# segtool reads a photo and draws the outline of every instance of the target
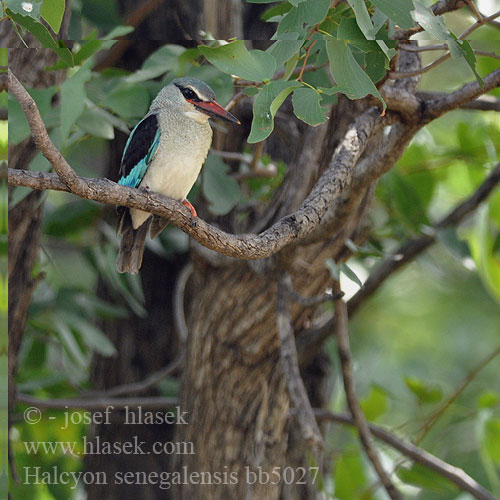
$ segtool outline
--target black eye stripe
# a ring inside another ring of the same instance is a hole
[[[179,89],[185,98],[195,102],[200,102],[200,99],[192,89],[185,87],[178,86]]]

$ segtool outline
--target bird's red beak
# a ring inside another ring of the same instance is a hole
[[[215,118],[219,118],[232,123],[241,124],[241,123],[237,118],[227,111],[214,100],[207,102],[202,101],[194,102],[191,101],[194,106],[201,111]]]

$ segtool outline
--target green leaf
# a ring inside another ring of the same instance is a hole
[[[372,52],[370,51],[380,52],[380,48],[375,40],[368,40],[359,27],[354,18],[343,17],[337,31],[337,39],[344,40],[348,43],[358,48],[364,52]]]
[[[294,7],[288,2],[283,2],[272,7],[268,9],[261,15],[261,19],[266,22],[278,22],[282,20],[283,15],[290,11]]]
[[[351,6],[354,11],[356,18],[357,24],[364,35],[368,40],[374,40],[375,36],[375,31],[368,11],[364,0],[348,0],[349,5]]]
[[[410,13],[413,9],[412,0],[371,0],[374,5],[398,26],[404,29],[408,29],[413,27],[413,20]]]
[[[330,68],[337,84],[345,95],[351,99],[356,99],[361,98],[369,94],[373,95],[381,101],[385,110],[386,105],[380,94],[368,75],[362,69],[354,57],[349,46],[342,40],[327,40],[326,45],[327,51],[330,63]]]
[[[481,393],[477,399],[477,404],[478,408],[482,409],[487,408],[491,408],[498,405],[500,402],[500,395],[496,392],[490,390],[486,390]]]
[[[44,0],[41,13],[42,13],[42,16],[56,34],[59,33],[60,28],[62,21],[65,9],[65,0]]]
[[[477,221],[474,227],[465,232],[465,236],[470,247],[472,257],[477,267],[480,277],[493,297],[500,303],[500,255],[494,252],[495,235],[489,212],[490,208],[486,205],[479,208],[478,212]]]
[[[369,394],[366,398],[361,401],[361,407],[365,415],[366,419],[370,421],[374,421],[387,412],[389,407],[389,400],[387,392],[382,388],[376,385],[372,385],[371,390]]]
[[[12,144],[17,144],[27,137],[30,133],[29,126],[24,113],[21,107],[15,98],[9,93],[8,107],[9,119],[9,142]],[[46,126],[48,126],[46,120],[46,116],[51,108],[51,100],[57,90],[55,86],[44,89],[37,89],[25,88],[35,101]]]
[[[199,50],[205,58],[222,72],[237,76],[240,78],[252,81],[262,81],[271,79],[276,70],[277,64],[275,57],[269,53],[259,50],[248,51],[243,41],[239,40],[217,47],[200,46]]]
[[[118,38],[126,35],[134,31],[135,28],[132,26],[118,25],[113,28],[108,34],[102,37],[101,36],[101,40],[114,40]]]
[[[102,47],[103,41],[101,40],[88,40],[74,55],[74,61],[75,65],[80,65],[90,57]]]
[[[389,204],[393,204],[398,213],[402,219],[413,231],[417,232],[421,230],[422,226],[430,224],[425,207],[422,202],[422,200],[413,184],[411,183],[396,170],[393,169],[385,175],[379,185],[386,190],[385,196]],[[424,185],[425,179],[422,179]],[[433,180],[431,175],[430,180]]]
[[[439,474],[424,466],[419,464],[414,464],[409,468],[400,468],[396,475],[404,482],[412,485],[439,493],[454,492],[458,491],[458,487]]]
[[[337,460],[335,470],[335,498],[341,500],[352,500],[359,497],[364,489],[366,482],[366,477],[365,470],[362,458],[359,452],[354,452],[354,450],[348,450]]]
[[[106,107],[125,119],[138,118],[146,114],[150,103],[150,98],[149,93],[145,87],[138,85],[124,84],[115,89],[107,98],[104,103]]]
[[[430,404],[439,402],[442,398],[443,394],[442,389],[438,385],[434,384],[428,384],[421,380],[415,377],[411,377],[407,376],[404,379],[406,385],[410,390],[418,399],[419,403]]]
[[[484,451],[491,459],[496,465],[500,465],[500,418],[492,417],[485,420],[482,436],[482,442],[481,444]]]
[[[6,9],[10,10],[13,13],[19,14],[24,17],[28,16],[38,21],[40,20],[41,13],[42,9],[43,0],[29,0],[25,1],[21,0],[5,0],[4,2]]]
[[[61,136],[61,142],[64,143],[69,135],[71,128],[83,111],[85,107],[85,101],[86,97],[85,84],[91,77],[89,61],[69,78],[65,80],[61,86],[61,124],[60,128]]]
[[[155,78],[171,71],[171,72],[176,73],[179,67],[179,56],[185,51],[184,47],[177,45],[169,44],[163,46],[148,57],[142,66],[142,68],[124,79],[128,83],[135,83]]]
[[[90,202],[86,200],[79,200],[67,203],[58,207],[54,210],[48,212],[44,219],[43,233],[49,235],[59,237],[75,234],[87,228],[99,217],[100,211],[99,206],[95,203]]]
[[[244,94],[250,97],[256,96],[259,92],[260,89],[258,87],[254,86],[247,86],[249,87],[245,87],[242,91]]]
[[[241,196],[239,185],[237,181],[232,177],[228,175],[230,167],[224,163],[220,157],[213,155],[209,155],[203,168],[202,183],[202,188],[203,194],[210,204],[209,207],[210,211],[216,215],[225,215],[237,204]]]
[[[8,11],[11,18],[25,29],[34,35],[39,41],[42,47],[54,50],[59,57],[69,66],[74,66],[73,56],[71,51],[65,47],[60,47],[54,39],[46,27],[41,23],[28,16],[24,16]]]
[[[67,324],[71,324],[72,329],[76,330],[81,336],[82,340],[88,348],[97,352],[103,356],[112,356],[116,355],[117,351],[115,347],[111,341],[101,330],[97,328],[88,320],[69,312],[63,312],[62,315]]]
[[[377,52],[370,52],[366,54],[366,66],[365,70],[370,79],[375,83],[382,79],[386,74],[386,60],[385,56],[381,53]],[[391,51],[394,49],[390,49]]]
[[[253,117],[250,135],[247,139],[249,143],[254,143],[262,141],[270,135],[274,128],[274,117],[277,111],[288,95],[296,88],[300,86],[300,82],[271,81],[264,86],[255,100],[253,108]]]
[[[431,9],[427,8],[420,4],[417,0],[413,0],[415,9],[411,13],[414,20],[420,24],[425,31],[438,40],[444,40],[447,44],[453,58],[464,58],[472,70],[478,82],[483,86],[484,82],[476,70],[476,62],[475,57],[468,41],[460,41],[446,26],[442,16],[435,16]]]
[[[68,325],[60,318],[59,319],[55,314],[54,325],[62,344],[72,359],[82,366],[86,366],[87,363],[86,358],[79,345],[73,333]]]
[[[274,56],[277,62],[278,67],[286,63],[293,55],[297,53],[304,42],[301,40],[278,40],[273,43],[266,51]]]
[[[316,126],[327,121],[327,116],[328,108],[320,106],[322,97],[318,92],[308,87],[299,88],[294,91],[292,98],[294,113],[298,118],[312,126]]]
[[[352,281],[359,285],[361,288],[363,285],[361,281],[355,273],[348,265],[343,262],[341,262],[339,266],[340,270]]]
[[[280,34],[287,32],[291,32],[304,33],[304,23],[311,25],[317,24],[323,21],[327,15],[330,5],[330,0],[306,0],[291,9],[282,19],[278,27],[277,33]]]
[[[460,49],[465,60],[470,67],[474,74],[477,80],[481,87],[484,87],[484,82],[482,78],[478,73],[476,69],[476,58],[472,48],[470,44],[467,40],[458,40],[455,35],[451,34],[455,39],[459,45]]]
[[[90,107],[85,109],[77,121],[77,125],[84,131],[93,136],[110,140],[115,138],[113,125],[105,119],[100,109],[96,107]]]

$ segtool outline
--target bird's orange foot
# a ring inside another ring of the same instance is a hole
[[[185,206],[190,210],[192,217],[192,226],[195,227],[196,225],[196,221],[193,219],[197,217],[197,213],[195,207],[187,200],[183,200],[182,203]]]

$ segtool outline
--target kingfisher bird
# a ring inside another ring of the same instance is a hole
[[[190,209],[192,216],[196,218],[196,211],[186,198],[197,178],[208,153],[212,139],[212,130],[208,121],[211,117],[238,124],[241,122],[216,102],[214,92],[208,84],[194,78],[185,77],[176,79],[162,89],[152,103],[147,114],[133,129],[125,146],[121,163],[119,184],[156,192],[180,201]],[[149,228],[151,238],[155,238],[168,225],[168,220],[137,209],[130,209],[126,207],[117,207],[119,218],[116,235],[122,235],[117,262],[117,268],[120,273],[128,272],[132,274],[137,274],[142,263],[145,241]]]

